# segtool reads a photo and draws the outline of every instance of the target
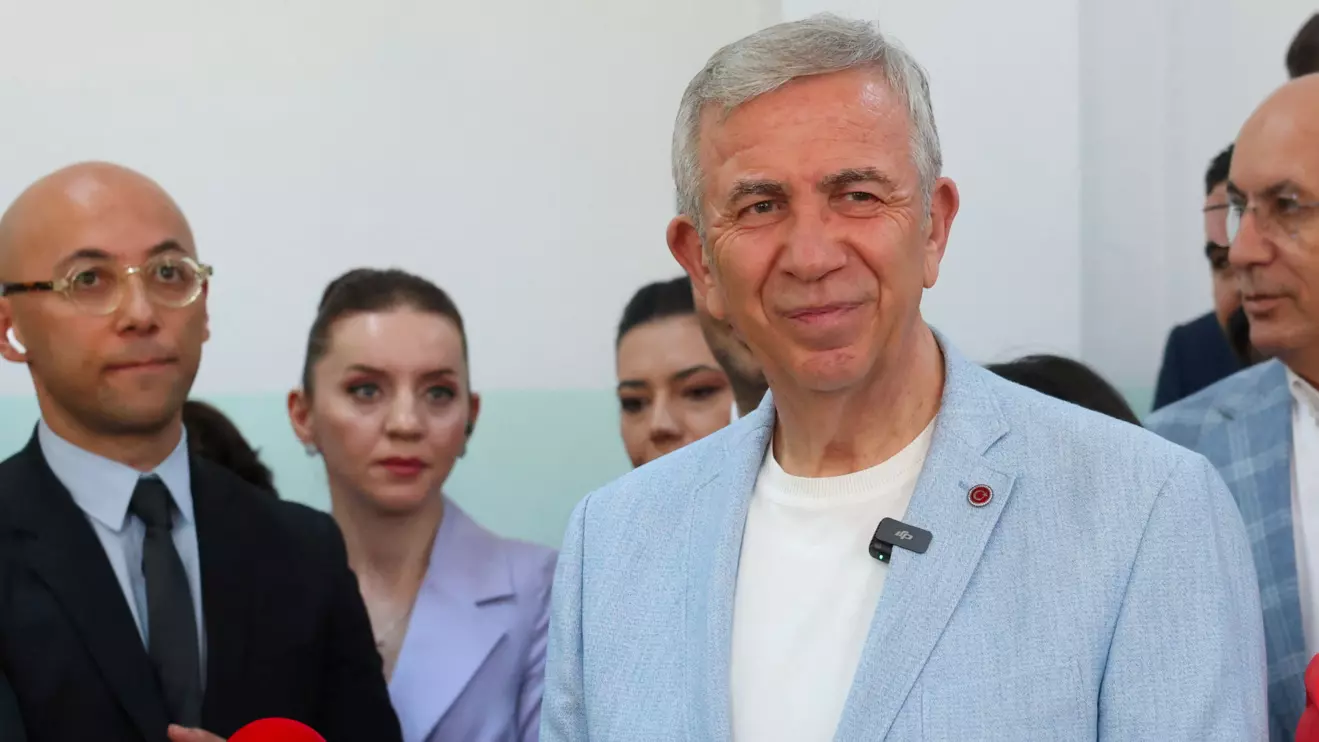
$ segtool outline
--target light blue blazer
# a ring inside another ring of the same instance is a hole
[[[967,362],[943,338],[947,380],[930,453],[903,521],[931,531],[934,539],[925,555],[895,549],[885,584],[835,738],[843,741],[934,740],[941,742],[1052,740],[1254,741],[1266,737],[1264,644],[1258,592],[1242,519],[1222,481],[1205,459],[1138,428],[1019,387]],[[729,688],[730,633],[741,538],[752,490],[775,423],[773,399],[768,396],[757,411],[722,431],[630,473],[580,502],[570,522],[554,586],[542,733],[544,742],[609,741],[722,742],[730,739]],[[974,508],[967,495],[980,484],[993,489],[989,503]]]
[[[1271,739],[1277,742],[1291,741],[1305,706],[1304,674],[1308,662],[1302,626],[1291,504],[1292,472],[1292,399],[1285,367],[1275,360],[1242,371],[1155,414],[1148,421],[1149,428],[1207,457],[1223,477],[1236,500],[1245,522],[1259,580],[1267,649]]]
[[[535,742],[539,730],[550,591],[556,556],[552,549],[497,537],[476,523],[453,502],[446,499],[444,516],[435,538],[429,566],[417,598],[389,690],[407,742]]]

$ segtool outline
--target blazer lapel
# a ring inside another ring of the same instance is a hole
[[[1218,409],[1228,421],[1221,427],[1230,466],[1222,472],[1238,502],[1254,552],[1260,585],[1270,671],[1269,691],[1275,705],[1280,703],[1292,712],[1288,718],[1298,718],[1305,706],[1305,690],[1301,678],[1308,660],[1302,626],[1292,513],[1292,399],[1284,366],[1275,362],[1276,367],[1261,375],[1258,385],[1248,397],[1225,399]]]
[[[885,737],[961,598],[1013,489],[1014,473],[997,470],[985,458],[986,451],[1009,430],[995,396],[984,386],[981,370],[968,363],[940,338],[946,360],[945,390],[931,448],[904,521],[932,532],[933,539],[926,553],[918,555],[897,548],[894,552],[883,590],[836,735],[837,740],[880,739]],[[987,505],[973,507],[968,500],[970,489],[984,484],[993,493]]]
[[[226,492],[220,484],[226,477],[208,475],[209,463],[194,457],[190,462],[191,480],[199,553],[207,647],[203,710],[203,722],[226,719],[228,715],[221,704],[225,698],[241,698],[247,660],[249,622],[259,615],[260,609],[251,605],[252,598],[263,582],[256,562],[262,534],[253,534],[243,515],[243,500],[234,493]]]
[[[742,538],[754,484],[766,450],[775,419],[772,396],[767,394],[759,409],[734,424],[743,427],[724,449],[716,449],[711,464],[698,470],[716,472],[703,483],[698,483],[692,498],[690,532],[686,546],[686,639],[684,643],[688,717],[688,739],[703,742],[720,742],[731,739],[731,722],[729,714],[729,676],[734,598]]]
[[[76,627],[94,663],[137,727],[147,739],[159,739],[169,724],[154,671],[125,598],[100,543],[82,511],[49,468],[35,436],[21,454],[26,468],[20,480],[6,484],[11,494],[17,550],[57,598]]]
[[[444,516],[435,539],[426,576],[415,602],[405,638],[389,689],[406,740],[423,740],[429,737],[490,654],[507,633],[508,626],[492,618],[491,605],[515,595],[509,563],[492,538],[452,502],[446,499]]]

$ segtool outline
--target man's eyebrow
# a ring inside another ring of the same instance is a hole
[[[857,183],[868,182],[876,183],[891,188],[897,184],[887,175],[874,168],[848,168],[823,177],[817,186],[817,190],[824,192],[834,191],[843,186]]]
[[[752,179],[736,181],[728,192],[727,201],[730,205],[748,196],[763,196],[775,198],[783,198],[786,194],[786,190],[780,182],[771,180]]]
[[[163,253],[172,252],[186,252],[180,244],[174,240],[167,240],[158,244],[149,250],[148,257],[154,257]]]
[[[1289,178],[1274,183],[1260,190],[1257,195],[1263,198],[1273,198],[1288,192],[1303,192],[1307,190]],[[1243,199],[1248,195],[1234,183],[1228,180],[1226,187],[1228,195]]]
[[[88,246],[78,249],[58,262],[57,266],[65,266],[80,260],[106,261],[115,259],[112,255],[104,249],[92,246]],[[183,247],[176,240],[166,240],[151,248],[147,254],[149,259],[162,254],[178,252],[186,253]]]
[[[79,260],[108,260],[112,259],[110,253],[102,249],[94,247],[83,247],[60,260],[57,265],[63,266]]]
[[[1302,186],[1289,179],[1285,179],[1270,186],[1263,190],[1261,195],[1272,198],[1287,192],[1297,193],[1305,190]]]

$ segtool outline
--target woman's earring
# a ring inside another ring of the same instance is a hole
[[[319,452],[318,447],[313,443],[305,443],[304,448],[307,456],[312,457],[316,456]]]
[[[472,422],[468,422],[465,427],[464,431],[465,435],[461,448],[458,454],[458,458],[464,458],[467,452],[468,442],[474,431],[474,425]]]

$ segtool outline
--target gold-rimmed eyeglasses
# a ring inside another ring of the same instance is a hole
[[[0,283],[0,297],[7,297],[22,293],[51,292],[60,294],[83,311],[96,315],[110,314],[119,308],[132,276],[138,276],[149,301],[161,307],[178,308],[190,305],[201,295],[213,272],[210,266],[201,264],[187,256],[166,254],[153,257],[139,266],[122,266],[109,259],[82,259],[72,264],[64,276],[51,281],[20,283]]]

